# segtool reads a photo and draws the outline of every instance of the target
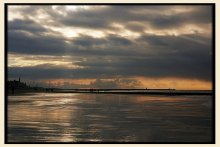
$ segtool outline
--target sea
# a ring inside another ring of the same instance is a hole
[[[131,94],[77,93],[28,93],[28,94],[9,96],[7,98],[7,119],[6,138],[8,143],[98,143],[184,143],[207,143],[212,142],[214,137],[213,114],[214,113],[213,104],[214,99],[212,95],[151,95]]]

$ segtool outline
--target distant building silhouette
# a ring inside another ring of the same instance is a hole
[[[12,93],[13,94],[17,92],[22,92],[20,91],[24,92],[33,91],[33,90],[35,91],[44,90],[44,89],[43,87],[33,86],[33,87],[29,85],[26,84],[26,82],[21,82],[21,78],[19,76],[18,80],[15,80],[7,81],[7,87],[8,93]],[[51,92],[53,91],[53,88],[50,88]]]
[[[17,80],[9,81],[7,83],[8,88],[13,90],[14,88],[14,90],[17,89],[26,89],[30,87],[26,85],[26,83],[21,82],[20,76],[17,82]]]

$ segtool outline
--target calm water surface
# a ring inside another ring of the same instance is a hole
[[[32,95],[16,96],[8,96],[8,142],[85,142],[89,141],[114,142],[153,142],[157,143],[162,142],[206,142],[212,140],[212,96],[160,96],[138,95],[100,94],[85,94],[63,93],[36,93]]]

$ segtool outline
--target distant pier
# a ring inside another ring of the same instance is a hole
[[[133,94],[150,95],[211,95],[214,93],[210,90],[185,90],[167,89],[54,89],[54,91],[52,92],[59,93],[86,93],[103,94]]]

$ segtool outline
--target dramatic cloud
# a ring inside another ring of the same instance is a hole
[[[84,79],[94,79],[88,86],[114,88],[131,85],[127,87],[139,87],[145,83],[141,83],[140,77],[162,79],[171,78],[211,82],[212,78],[212,60],[213,56],[212,47],[212,7],[208,5],[207,6],[195,5],[136,5],[132,6],[116,5],[106,5],[98,6],[94,5],[70,6],[14,6],[12,5],[8,7],[8,55],[9,59],[8,72],[10,79],[16,78],[20,76],[27,80],[53,80],[62,79],[66,82],[58,85],[65,87],[72,86],[64,79],[71,79],[75,80]],[[85,87],[85,83],[80,83],[78,87]]]

